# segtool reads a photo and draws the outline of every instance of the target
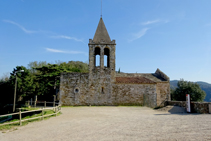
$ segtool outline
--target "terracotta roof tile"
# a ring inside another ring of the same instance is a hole
[[[125,83],[126,84],[155,84],[157,83],[153,81],[144,77],[116,77],[116,83],[120,84],[124,83],[123,84]]]

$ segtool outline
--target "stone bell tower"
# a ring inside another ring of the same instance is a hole
[[[96,31],[93,40],[89,39],[89,80],[92,80],[94,75],[98,75],[100,78],[105,77],[105,75],[110,78],[110,82],[115,82],[115,49],[116,45],[115,40],[111,40],[104,23],[102,17],[101,17]],[[96,63],[99,62],[98,64]]]

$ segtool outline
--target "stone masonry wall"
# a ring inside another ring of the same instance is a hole
[[[113,87],[113,92],[112,96],[114,103],[114,105],[139,105],[151,107],[156,107],[156,85],[154,84],[114,84]]]
[[[90,105],[113,105],[113,103],[111,97],[112,91],[111,74],[111,70],[108,68],[103,69],[103,71],[100,67],[96,67],[96,68],[91,71],[93,71],[92,76],[89,77],[89,86],[90,90],[88,96],[89,94],[90,100]]]
[[[159,82],[161,83],[157,83],[156,86],[157,100],[157,106],[164,106],[164,101],[166,100],[170,100],[171,99],[170,96],[170,86],[169,82]]]
[[[92,79],[89,80],[89,74],[85,73],[62,73],[60,83],[60,101],[62,105],[98,105],[142,105],[150,107],[156,107],[156,84],[119,84],[111,83],[111,77],[109,69],[108,70],[100,71],[100,69],[96,68],[96,69],[92,76]],[[76,89],[78,90],[76,93]]]
[[[207,113],[211,113],[211,102],[191,102],[191,111],[194,113],[202,113],[200,114],[204,113],[203,114]],[[165,105],[179,106],[182,107],[186,108],[186,101],[167,101]]]
[[[61,74],[60,83],[60,103],[63,105],[87,105],[88,101],[89,103],[89,98],[87,94],[89,93],[88,82],[88,74],[86,73],[63,73]],[[76,89],[78,89],[78,92],[76,92]]]

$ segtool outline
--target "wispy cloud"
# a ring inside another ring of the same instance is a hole
[[[162,20],[156,19],[158,20],[149,21],[141,23],[143,25],[148,25],[160,22]]]
[[[3,20],[3,22],[9,23],[17,26],[23,31],[28,34],[35,33],[39,31],[27,30],[26,28],[19,24],[13,21],[7,20]]]
[[[73,40],[79,42],[81,42],[85,44],[82,39],[80,39],[73,37],[63,35],[60,35],[56,36],[50,36],[51,38],[64,39]]]
[[[46,48],[46,51],[55,53],[59,53],[72,54],[82,54],[87,55],[87,53],[78,51],[70,51],[60,50],[56,49]]]
[[[135,40],[140,38],[146,34],[149,29],[150,28],[144,28],[137,33],[133,34],[133,38],[130,40],[128,41],[131,42]]]
[[[168,20],[162,20],[158,19],[156,20],[149,21],[143,22],[142,21],[141,25],[148,25],[158,23],[168,23],[170,21]]]

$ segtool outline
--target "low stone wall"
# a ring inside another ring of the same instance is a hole
[[[191,102],[191,107],[193,110],[193,112],[202,113],[211,113],[211,109],[209,109],[209,105],[211,105],[211,102]]]
[[[191,102],[191,111],[194,113],[199,113],[203,114],[207,113],[211,113],[211,102]],[[165,105],[169,105],[176,106],[184,107],[185,109],[186,105],[186,101],[166,101]]]

